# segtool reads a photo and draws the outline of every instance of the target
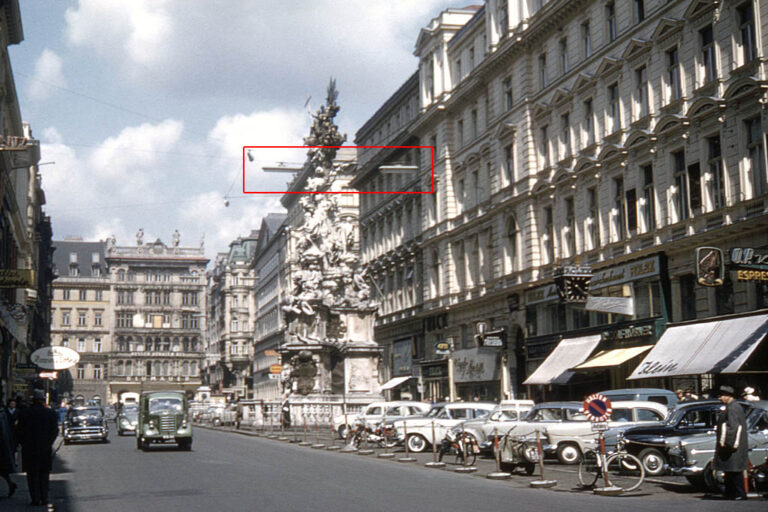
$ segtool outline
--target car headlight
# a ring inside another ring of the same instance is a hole
[[[456,435],[460,434],[463,430],[463,427],[461,426],[456,426],[451,429],[451,433],[455,435]]]

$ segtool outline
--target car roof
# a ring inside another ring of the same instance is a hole
[[[614,389],[602,391],[599,393],[604,395],[609,394],[671,394],[675,394],[673,391],[661,388],[623,388],[619,389]]]
[[[563,401],[554,401],[552,402],[545,402],[537,404],[533,407],[537,408],[568,407],[575,407],[580,408],[582,405],[582,403],[574,401],[567,402]]]
[[[612,409],[623,408],[635,409],[636,408],[647,408],[654,409],[660,412],[666,412],[669,408],[663,404],[655,402],[647,401],[631,400],[633,401],[616,401],[611,404]]]
[[[446,408],[452,409],[463,408],[469,408],[467,409],[478,408],[484,409],[486,408],[491,409],[496,407],[496,404],[492,402],[452,402],[446,404]]]
[[[502,406],[535,406],[535,402],[532,400],[528,400],[522,399],[520,400],[503,400],[497,405]]]

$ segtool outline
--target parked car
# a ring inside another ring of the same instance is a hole
[[[423,452],[435,442],[439,443],[450,429],[468,420],[487,418],[496,405],[490,402],[456,402],[436,404],[425,416],[404,418],[393,422],[393,426],[396,430],[398,440],[408,443],[408,449],[413,452]],[[434,423],[434,438],[432,431]]]
[[[668,448],[679,444],[681,438],[699,434],[714,436],[716,425],[717,416],[724,406],[719,400],[700,400],[680,403],[669,415],[666,421],[657,425],[632,427],[618,434],[618,442],[623,442],[628,452],[636,456],[642,461],[647,475],[658,476],[666,473],[669,460]],[[746,402],[741,403],[747,410],[750,415],[753,407]]]
[[[666,406],[668,409],[672,409],[678,404],[679,400],[675,392],[669,390],[658,388],[626,388],[624,389],[618,389],[602,391],[601,394],[613,401],[647,401],[659,403]]]
[[[340,438],[345,438],[349,425],[353,426],[362,421],[368,424],[374,424],[384,421],[394,421],[403,417],[416,416],[421,416],[427,414],[432,406],[423,402],[409,401],[391,401],[389,402],[374,402],[366,406],[360,414],[356,414],[338,415],[333,418],[333,430],[338,433]]]
[[[716,439],[714,433],[708,432],[701,433],[684,434],[668,439],[666,443],[669,462],[669,471],[673,474],[685,476],[688,481],[700,490],[716,492],[722,492],[722,483],[717,479],[712,470],[712,462],[714,455]],[[748,440],[748,457],[751,464],[757,466],[764,464],[768,455],[768,401],[741,403],[746,407]]]
[[[139,412],[136,433],[136,439],[137,449],[147,450],[152,443],[164,443],[169,442],[176,443],[181,450],[190,450],[192,443],[192,429],[188,414],[188,405],[185,393],[181,391],[165,391],[163,392],[145,392],[141,394],[139,405]]]
[[[576,421],[569,421],[546,426],[544,432],[547,446],[556,453],[560,462],[564,464],[576,464],[587,449],[597,449],[597,435],[592,426],[592,422]],[[626,428],[637,425],[658,424],[664,421],[668,412],[667,407],[659,403],[648,401],[614,401],[612,405],[612,415],[606,425],[610,428]]]
[[[534,406],[522,421],[514,422],[504,434],[515,438],[526,438],[533,440],[538,432],[544,434],[547,426],[563,423],[580,422],[587,422],[588,419],[581,410],[582,404],[578,402],[545,402]],[[501,463],[515,464],[519,459],[514,443],[507,442],[501,445]],[[555,453],[557,448],[545,444],[543,447],[546,454]]]
[[[138,406],[124,406],[122,410],[118,415],[115,421],[116,421],[117,432],[120,437],[128,433],[135,434],[138,420]]]
[[[215,426],[230,425],[234,425],[237,417],[237,405],[233,403],[228,404],[223,404],[219,406],[211,408],[210,422]]]
[[[463,423],[463,429],[474,437],[478,442],[480,449],[484,451],[493,449],[494,437],[504,435],[513,425],[522,420],[535,405],[532,400],[504,400],[497,405],[491,412],[488,417],[468,420]]]
[[[69,444],[74,441],[86,441],[95,440],[103,442],[108,442],[108,437],[109,431],[104,411],[101,407],[95,406],[83,406],[71,408],[67,413],[63,427],[63,436],[65,444]]]

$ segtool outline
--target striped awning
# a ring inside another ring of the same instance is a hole
[[[601,351],[597,354],[583,363],[573,368],[575,370],[584,370],[605,368],[617,366],[652,349],[654,345],[645,345],[634,347],[624,348]]]
[[[583,337],[563,339],[544,361],[523,384],[528,385],[566,384],[574,373],[571,368],[585,361],[591,354],[600,342],[601,336],[597,334]]]

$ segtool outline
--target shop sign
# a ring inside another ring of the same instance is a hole
[[[411,338],[393,342],[393,365],[392,372],[393,376],[411,375],[412,371],[412,343]]]
[[[40,368],[50,370],[62,370],[70,368],[76,365],[80,359],[79,353],[66,347],[56,346],[49,346],[38,349],[30,355],[30,360]]]
[[[482,352],[475,349],[467,349],[454,352],[454,378],[457,383],[466,382],[479,382],[496,380],[498,367],[496,352]]]
[[[481,346],[491,348],[506,348],[506,332],[502,329],[490,331],[478,336],[478,340]]]
[[[447,376],[447,366],[443,364],[444,365],[438,365],[422,367],[422,376],[425,378],[443,378]]]
[[[448,325],[448,314],[446,313],[432,316],[423,319],[423,332],[429,332],[446,328]]]
[[[435,354],[438,355],[449,355],[450,353],[450,345],[448,341],[439,341],[435,343]]]
[[[526,305],[532,305],[534,304],[552,301],[559,300],[559,294],[555,284],[551,284],[532,289],[525,292]]]
[[[31,269],[0,269],[0,288],[27,288],[34,287],[34,271]]]
[[[724,281],[724,275],[725,269],[722,250],[715,247],[700,247],[696,249],[696,269],[697,281],[701,286],[713,287],[722,285]]]
[[[281,374],[282,370],[282,365],[278,364],[274,364],[269,367],[270,374],[274,374],[277,375]]]
[[[647,325],[636,326],[634,325],[608,331],[603,331],[600,338],[604,341],[613,341],[622,340],[641,337],[652,336],[654,335],[654,326],[651,324]]]
[[[753,248],[733,248],[730,252],[730,257],[732,264],[736,266],[736,275],[738,281],[768,281],[768,252],[759,253]]]
[[[591,290],[603,288],[655,276],[659,274],[659,256],[654,256],[648,258],[600,270],[594,272],[591,280],[589,286]]]

